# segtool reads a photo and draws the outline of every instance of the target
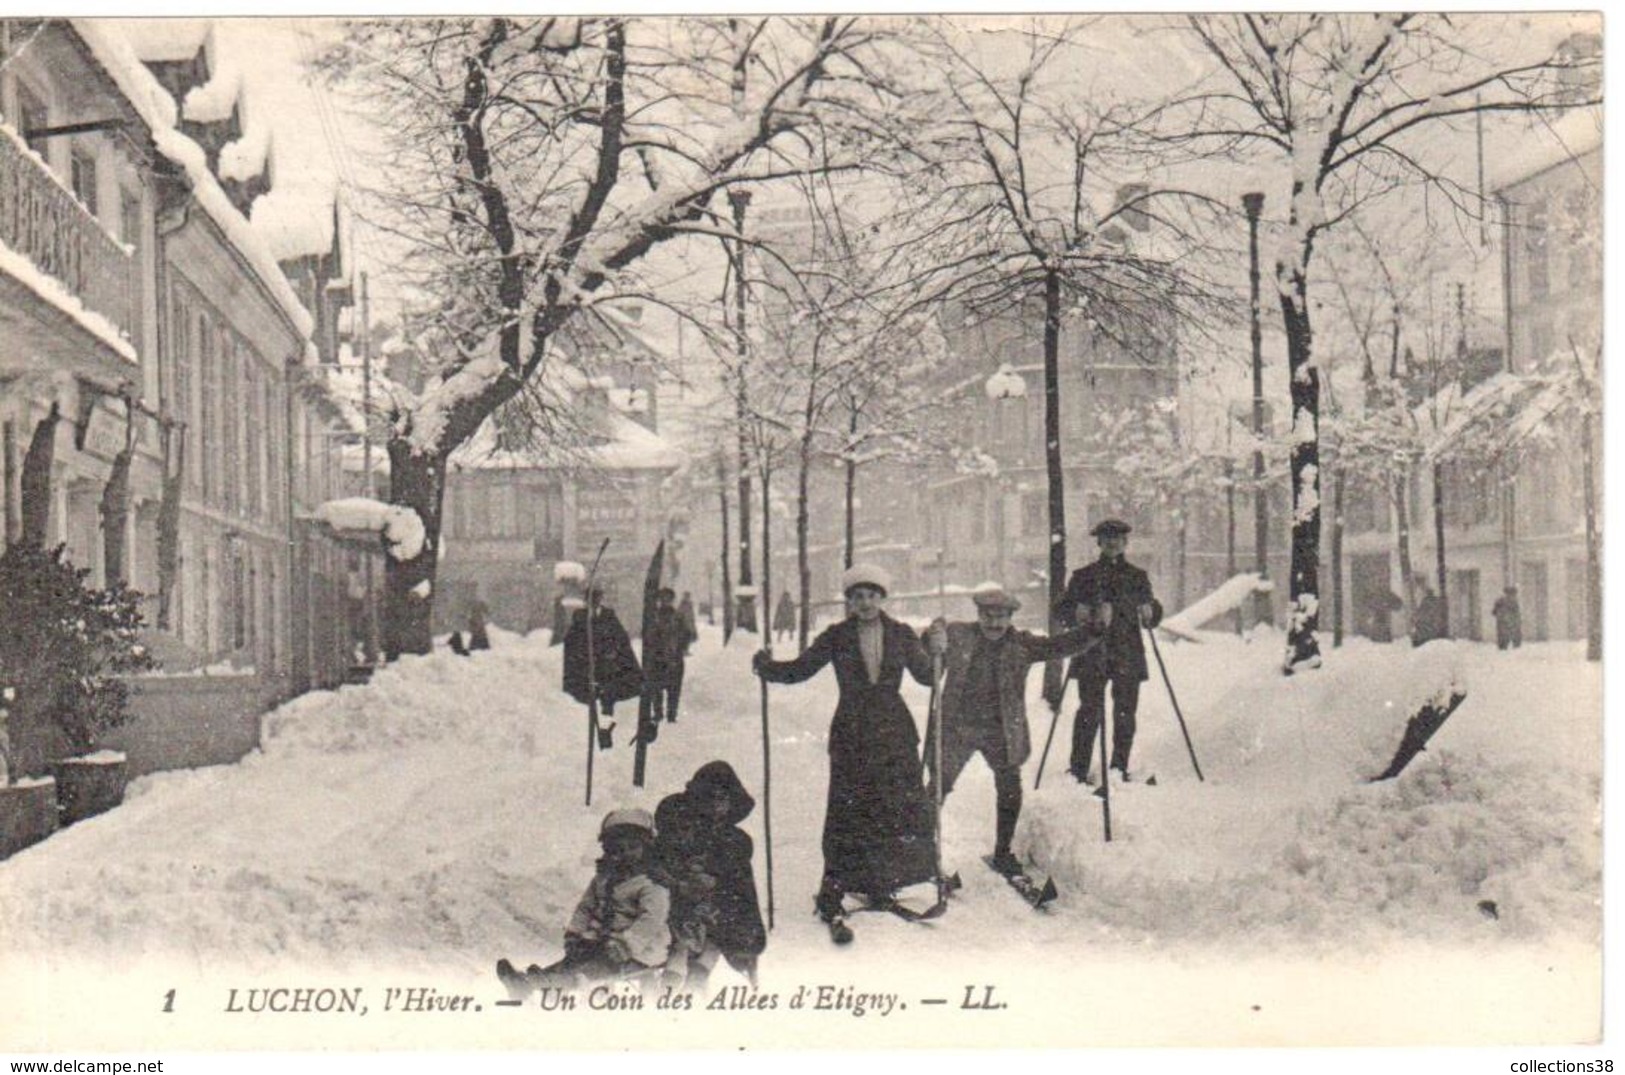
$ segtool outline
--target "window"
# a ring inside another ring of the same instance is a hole
[[[219,432],[217,424],[217,402],[219,370],[216,363],[213,330],[207,316],[200,314],[195,320],[197,364],[200,376],[200,408],[198,414],[197,435],[193,443],[199,454],[202,495],[206,503],[211,503],[219,482]]]
[[[88,148],[75,147],[71,154],[71,188],[74,194],[92,215],[96,215],[98,211],[97,186],[97,171],[95,157]]]
[[[1528,300],[1543,300],[1549,293],[1549,274],[1547,258],[1548,236],[1548,211],[1545,203],[1537,203],[1530,206],[1526,216],[1523,243],[1526,265]]]
[[[264,422],[263,400],[253,358],[244,348],[244,413],[245,463],[243,510],[245,516],[256,517],[262,512],[260,474],[260,436]]]
[[[127,191],[120,191],[120,240],[140,253],[142,235],[142,221],[141,200],[138,194]]]
[[[25,83],[19,79],[16,86],[18,106],[18,119],[21,133],[44,128],[49,126],[49,114],[45,101]],[[27,143],[31,149],[43,158],[47,158],[47,142],[38,136],[27,138]]]

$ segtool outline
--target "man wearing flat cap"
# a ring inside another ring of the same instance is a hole
[[[1012,627],[1012,616],[1021,606],[1020,600],[995,583],[985,583],[972,594],[978,611],[976,623],[935,621],[927,632],[928,650],[943,657],[946,671],[939,713],[942,726],[942,792],[945,797],[972,756],[980,752],[994,774],[996,801],[996,841],[991,865],[1002,872],[1015,872],[1022,867],[1010,849],[1022,803],[1020,768],[1032,752],[1025,705],[1025,686],[1029,669],[1035,663],[1073,655],[1083,650],[1097,633],[1091,625],[1051,637]],[[926,756],[928,769],[934,769],[936,728],[928,729]]]
[[[1074,725],[1069,771],[1080,783],[1089,783],[1093,750],[1104,716],[1106,687],[1111,686],[1113,709],[1111,766],[1127,781],[1140,686],[1149,676],[1141,630],[1158,625],[1163,609],[1154,596],[1147,573],[1124,559],[1131,526],[1111,517],[1091,528],[1101,551],[1098,560],[1074,572],[1055,610],[1059,623],[1069,627],[1084,623],[1095,623],[1103,632],[1103,644],[1074,658],[1068,677],[1078,680],[1080,702]]]

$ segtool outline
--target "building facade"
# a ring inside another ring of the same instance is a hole
[[[220,149],[240,133],[233,123],[180,122],[171,96],[210,82],[211,67],[206,49],[182,64],[144,61],[117,24],[93,20],[9,19],[0,24],[0,356],[0,461],[3,465],[4,542],[60,543],[98,586],[122,579],[144,594],[149,647],[163,664],[165,708],[187,710],[172,695],[186,672],[231,673],[250,687],[231,695],[232,705],[255,707],[310,687],[340,682],[351,661],[350,638],[312,626],[333,621],[343,593],[323,604],[348,555],[342,537],[305,520],[339,485],[338,450],[349,433],[344,413],[311,370],[337,339],[321,331],[348,297],[341,287],[293,288],[306,258],[280,265],[246,219],[248,205],[271,181],[222,181],[214,172]],[[307,275],[331,277],[341,245],[308,259]],[[170,728],[193,758],[210,756],[191,729]],[[166,764],[163,749],[153,749],[149,768]],[[138,717],[146,691],[136,688]]]

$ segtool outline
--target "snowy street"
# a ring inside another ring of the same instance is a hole
[[[935,925],[912,925],[883,914],[855,914],[856,943],[837,950],[813,914],[834,677],[771,690],[775,923],[760,978],[777,1011],[605,1013],[501,1009],[493,962],[556,959],[563,924],[592,871],[598,820],[613,806],[653,806],[711,757],[729,759],[759,801],[746,826],[756,839],[758,883],[766,900],[758,685],[747,670],[754,639],[704,628],[689,666],[681,716],[651,748],[647,789],[631,788],[630,713],[619,711],[616,749],[596,755],[593,806],[583,806],[584,712],[559,691],[561,649],[499,631],[492,650],[465,660],[441,650],[382,669],[371,685],[305,695],[265,717],[263,750],[235,765],[143,777],[121,806],[0,863],[4,1005],[38,1036],[31,1044],[160,1041],[168,1048],[338,1043],[405,1048],[590,1044],[612,1018],[636,1018],[642,1043],[873,1045],[920,1039],[962,1044],[1040,1040],[1059,1045],[1513,1042],[1587,1038],[1598,1001],[1600,850],[1600,671],[1575,644],[1540,644],[1509,654],[1466,642],[1384,647],[1355,639],[1323,673],[1290,679],[1270,674],[1278,637],[1161,643],[1207,780],[1197,783],[1157,672],[1143,690],[1135,783],[1112,791],[1113,843],[1101,843],[1100,804],[1064,774],[1072,695],[1039,793],[1030,792],[1015,847],[1062,889],[1050,913],[1033,913],[978,861],[992,844],[992,778],[974,760],[945,809],[945,860],[965,885]],[[1399,779],[1373,786],[1418,699],[1455,682],[1469,698]],[[228,1014],[251,988],[360,987],[369,1015]],[[484,1010],[457,1015],[383,1011],[389,987],[471,996]],[[868,1010],[787,1011],[796,988],[826,984],[877,998]],[[1028,685],[1034,736],[1040,750],[1048,722],[1034,673]],[[904,694],[923,725],[926,691],[910,684]],[[743,981],[723,970],[712,981],[718,991]]]

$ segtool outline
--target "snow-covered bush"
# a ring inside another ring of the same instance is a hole
[[[0,608],[5,609],[7,631],[0,632],[0,688],[7,696],[10,772],[19,775],[40,775],[51,761],[92,750],[100,734],[123,723],[127,716],[128,690],[120,675],[154,668],[156,663],[137,638],[144,621],[138,603],[142,595],[119,582],[102,590],[87,584],[89,571],[67,561],[63,545],[49,551],[23,542],[0,554]]]

